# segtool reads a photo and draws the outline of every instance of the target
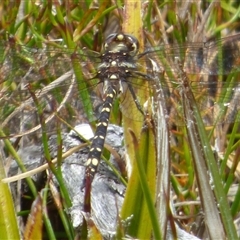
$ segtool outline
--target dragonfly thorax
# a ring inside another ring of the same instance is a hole
[[[138,42],[133,36],[120,34],[112,34],[107,38],[105,43],[103,47],[103,52],[101,56],[101,62],[98,67],[98,72],[97,76],[100,80],[100,81],[104,83],[104,88],[103,92],[107,92],[106,91],[109,85],[115,88],[119,94],[123,92],[125,87],[122,87],[129,77],[131,77],[133,72],[136,71],[137,67],[135,56],[137,55],[138,51]]]

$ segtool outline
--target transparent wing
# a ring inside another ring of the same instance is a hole
[[[98,79],[93,79],[94,73],[94,64],[99,64],[99,56],[92,51],[92,55],[87,58],[84,52],[79,53],[75,50],[61,48],[59,49],[48,46],[42,49],[38,48],[29,48],[14,44],[6,44],[6,42],[0,42],[0,57],[1,61],[0,70],[1,75],[0,84],[0,118],[1,126],[5,131],[7,135],[14,136],[26,135],[41,129],[40,120],[40,116],[45,120],[48,131],[53,131],[57,125],[57,116],[65,120],[68,124],[73,125],[80,122],[86,121],[86,115],[89,120],[92,114],[91,110],[86,114],[83,109],[89,108],[90,101],[85,101],[84,96],[86,99],[98,83]],[[96,96],[92,94],[92,99]]]
[[[174,65],[176,57],[177,58],[184,62],[184,70],[189,74],[196,74],[219,75],[224,75],[229,74],[232,70],[236,71],[240,71],[239,61],[240,57],[240,33],[232,36],[227,37],[217,40],[213,40],[206,42],[186,43],[182,44],[164,45],[158,47],[152,48],[147,49],[144,53],[139,54],[140,61],[145,58],[144,62],[149,57],[153,57],[157,58],[159,62],[159,66],[162,71],[169,72],[178,73]]]
[[[181,46],[177,45],[166,45],[153,49],[149,49],[144,53],[139,55],[139,64],[148,63],[150,76],[154,74],[151,68],[152,64],[152,60],[156,63],[159,76],[159,80],[164,88],[165,96],[169,105],[169,117],[174,124],[179,125],[185,124],[182,118],[181,93],[181,84],[178,77],[178,68],[175,61],[179,59],[182,63],[191,83],[191,87],[203,116],[206,125],[211,125],[225,122],[229,123],[240,120],[238,116],[239,107],[237,103],[240,100],[239,95],[239,80],[238,80],[240,68],[239,63],[240,49],[239,51],[240,41],[240,34],[231,36],[215,41],[211,41],[204,43],[197,43],[185,44]]]
[[[93,78],[96,73],[97,65],[101,62],[100,54],[86,49],[81,51],[76,49],[56,48],[51,45],[41,48],[30,48],[10,43],[0,42],[0,58],[1,62],[0,73],[0,117],[1,127],[5,130],[6,135],[15,136],[34,132],[38,129],[41,135],[40,117],[45,120],[49,132],[54,131],[59,123],[59,117],[72,126],[82,122],[94,120],[93,106],[100,106],[102,99],[102,85],[99,79]],[[184,64],[184,70],[188,73],[194,95],[197,100],[204,119],[207,125],[214,124],[220,111],[225,111],[225,116],[218,122],[231,122],[240,120],[237,116],[239,98],[239,88],[237,75],[239,71],[239,44],[240,34],[233,36],[227,37],[217,41],[211,41],[204,43],[192,43],[181,45],[165,45],[155,48],[148,49],[143,53],[137,56],[139,70],[133,74],[129,81],[140,104],[144,104],[141,99],[154,85],[155,79],[151,65],[150,59],[154,60],[158,66],[159,81],[163,83],[165,95],[169,104],[169,118],[177,125],[184,125],[181,110],[181,88],[178,78],[178,73],[175,67],[175,58],[180,59]],[[135,100],[131,93],[122,95],[121,109],[124,115],[136,121],[143,119],[137,114],[132,114],[131,109],[136,106]],[[222,76],[231,73],[229,77]],[[39,109],[43,111],[39,116]],[[147,69],[146,74],[142,69]],[[67,125],[60,122],[66,127]]]

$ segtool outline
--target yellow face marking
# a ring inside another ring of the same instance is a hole
[[[94,158],[90,161],[92,162],[90,163],[96,167],[97,166],[99,161],[95,158]]]
[[[117,34],[117,39],[120,41],[122,41],[124,38],[123,34],[119,34],[118,36]]]
[[[108,107],[104,108],[103,107],[102,112],[107,111],[105,112],[110,112],[110,108],[106,108]]]
[[[99,152],[101,152],[101,148],[97,148],[95,149]]]
[[[113,67],[117,66],[117,62],[116,61],[112,61],[111,64],[112,68]]]
[[[109,77],[109,78],[113,80],[114,80],[118,79],[117,75],[113,74]]]
[[[97,136],[102,139],[103,139],[105,138],[101,135]]]
[[[132,46],[135,51],[137,49],[137,45],[134,43],[133,42]]]
[[[91,164],[92,160],[90,157],[90,160],[89,158],[85,164],[87,166]]]

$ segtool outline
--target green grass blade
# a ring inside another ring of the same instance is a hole
[[[9,185],[2,182],[1,179],[5,178],[6,177],[5,173],[4,164],[3,165],[4,160],[2,154],[0,154],[0,217],[0,227],[1,239],[20,239],[16,216],[13,199],[9,188]]]
[[[212,238],[223,239],[227,238],[230,239],[237,239],[236,231],[232,221],[232,218],[225,193],[223,187],[216,162],[203,125],[202,118],[191,90],[187,77],[182,76],[183,86],[183,104],[189,140],[194,158],[194,164],[202,203],[205,214],[205,220],[209,230],[209,233]],[[219,208],[221,213],[221,220],[219,215],[212,189],[219,204]],[[216,233],[216,229],[212,226],[218,226],[218,230]],[[224,229],[226,232],[226,238],[225,236]]]

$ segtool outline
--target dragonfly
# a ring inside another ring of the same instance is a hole
[[[219,121],[229,123],[240,120],[237,116],[240,89],[237,80],[233,81],[223,78],[219,80],[218,76],[233,75],[240,71],[239,60],[239,53],[240,34],[227,37],[218,40],[198,43],[173,44],[147,48],[144,52],[139,53],[139,44],[137,39],[131,35],[120,33],[115,33],[107,37],[104,43],[102,52],[96,52],[86,49],[81,50],[60,48],[55,48],[50,45],[45,48],[29,48],[21,45],[0,43],[1,58],[0,79],[1,88],[0,92],[1,126],[5,133],[2,137],[23,137],[24,141],[30,143],[35,140],[37,132],[41,137],[42,121],[46,126],[45,131],[51,132],[59,127],[59,122],[69,125],[92,119],[95,105],[100,106],[100,112],[96,130],[86,162],[85,191],[85,211],[90,213],[90,201],[91,183],[97,170],[103,149],[108,124],[113,103],[115,99],[119,100],[122,113],[134,121],[140,121],[137,116],[133,115],[130,109],[134,107],[143,115],[145,114],[138,95],[154,88],[154,84],[156,73],[152,71],[152,59],[157,63],[159,79],[164,87],[164,91],[169,102],[169,117],[175,125],[184,124],[179,100],[181,88],[177,80],[177,70],[174,66],[175,58],[181,59],[184,64],[184,70],[190,77],[192,90],[199,104],[206,125],[213,125],[219,114],[214,110],[222,105],[230,112]],[[147,81],[147,88],[142,82]],[[126,97],[129,91],[131,98]]]

